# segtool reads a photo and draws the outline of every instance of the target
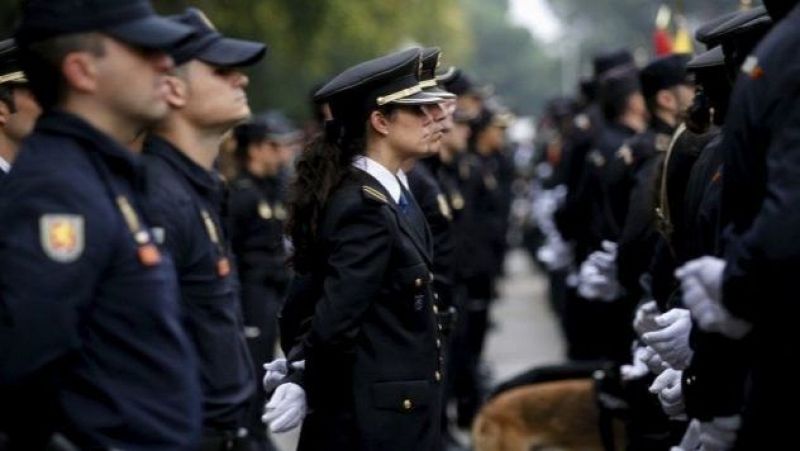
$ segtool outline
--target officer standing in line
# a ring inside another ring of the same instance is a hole
[[[177,272],[186,327],[198,353],[204,412],[202,451],[247,449],[246,414],[256,387],[252,363],[245,343],[236,277],[226,231],[220,213],[223,200],[222,179],[213,168],[225,135],[236,125],[251,116],[244,89],[249,81],[240,68],[260,62],[265,52],[265,46],[259,43],[227,38],[218,33],[202,11],[192,8],[172,19],[195,30],[193,36],[171,51],[177,66],[168,80],[169,114],[154,127],[144,146],[149,201],[148,212],[159,239],[171,253]]]
[[[620,236],[616,261],[618,281],[635,302],[641,297],[640,278],[647,270],[656,244],[655,216],[656,180],[668,149],[675,129],[683,117],[684,112],[690,105],[694,96],[694,89],[689,79],[685,68],[689,58],[685,55],[671,55],[656,59],[641,70],[640,77],[642,92],[650,114],[650,125],[648,130],[631,138],[617,153],[609,165],[633,179],[627,215]]]
[[[8,173],[15,159],[23,138],[31,132],[41,111],[35,99],[28,86],[28,82],[20,65],[16,46],[12,38],[0,42],[0,181]]]
[[[287,255],[284,234],[284,226],[287,215],[286,196],[287,178],[285,168],[291,157],[290,148],[299,135],[289,123],[272,113],[257,116],[251,121],[238,127],[235,131],[239,169],[238,176],[232,183],[228,205],[232,242],[242,285],[242,308],[248,345],[259,382],[265,375],[263,364],[274,359],[278,330],[278,313],[282,305],[291,276],[287,263]],[[248,422],[253,434],[259,435],[263,442],[267,442],[266,430],[260,421],[267,395],[261,383],[253,400]]]
[[[0,327],[0,383],[14,398],[4,398],[0,409],[13,413],[8,429],[11,449],[42,450],[55,432],[81,449],[196,449],[201,429],[201,397],[194,348],[183,327],[175,272],[170,256],[159,248],[151,232],[140,184],[140,156],[125,147],[143,130],[166,115],[166,76],[174,65],[166,50],[190,35],[191,29],[155,15],[148,1],[79,2],[54,0],[24,2],[21,25],[16,33],[22,64],[34,94],[46,113],[38,120],[35,130],[24,142],[11,174],[4,181],[0,203],[0,290],[4,320]]]
[[[317,93],[317,101],[329,103],[333,119],[326,124],[326,134],[308,148],[298,162],[296,180],[291,189],[289,228],[295,250],[293,261],[296,272],[316,283],[305,298],[288,297],[286,307],[299,301],[315,307],[309,330],[302,340],[306,370],[294,373],[275,391],[264,418],[274,428],[302,417],[305,400],[297,381],[307,390],[310,413],[304,420],[299,449],[364,450],[439,450],[444,343],[432,288],[432,240],[420,208],[396,176],[402,163],[426,155],[440,128],[430,111],[443,99],[422,91],[417,76],[421,55],[419,49],[406,50],[360,64],[338,75]],[[290,400],[302,401],[301,410],[279,408]]]

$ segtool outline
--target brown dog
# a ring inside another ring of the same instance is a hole
[[[473,424],[472,434],[474,451],[528,451],[552,448],[563,450],[584,451],[604,451],[598,428],[598,412],[594,390],[594,380],[588,379],[572,379],[532,384],[512,389],[502,393],[491,399],[480,411]]]

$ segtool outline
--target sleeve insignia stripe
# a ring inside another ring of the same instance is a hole
[[[386,196],[375,188],[365,185],[361,187],[363,191],[366,196],[373,199],[383,203],[389,203],[389,202]]]
[[[40,239],[43,250],[48,257],[55,261],[62,263],[68,263],[73,262],[81,256],[85,247],[84,224],[84,220],[83,216],[66,214],[45,214],[40,217],[39,225],[40,231]]]

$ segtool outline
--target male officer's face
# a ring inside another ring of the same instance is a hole
[[[249,78],[238,69],[217,67],[198,60],[193,60],[187,63],[184,80],[186,84],[186,103],[182,110],[182,114],[201,129],[218,129],[222,131],[226,131],[250,117],[251,113],[245,89],[249,82]]]
[[[134,48],[112,38],[103,36],[103,54],[93,56],[94,64],[88,67],[94,72],[93,87],[94,95],[108,106],[111,111],[122,118],[140,125],[149,125],[163,118],[167,112],[166,97],[167,93],[166,76],[174,65],[172,58],[162,51],[145,50]]]
[[[13,141],[18,143],[32,131],[36,121],[41,112],[41,110],[32,93],[27,87],[21,85],[13,87],[13,100],[15,109],[14,113],[8,115],[8,118],[3,128],[4,134]]]
[[[468,124],[463,122],[455,122],[449,132],[443,136],[443,144],[450,152],[460,152],[466,150],[470,133],[470,128]]]

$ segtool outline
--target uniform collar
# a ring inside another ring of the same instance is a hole
[[[9,162],[5,160],[1,155],[0,158],[0,172],[4,173],[8,173],[10,170],[11,166]]]
[[[179,173],[185,177],[195,188],[202,192],[209,193],[216,192],[218,187],[219,181],[214,172],[210,172],[193,161],[185,155],[176,147],[168,141],[158,136],[152,135],[147,138],[144,148],[145,155],[152,155],[165,161]]]
[[[363,155],[359,155],[353,161],[352,166],[365,172],[377,180],[390,195],[395,202],[399,202],[402,192],[398,176],[379,163]]]
[[[128,149],[78,116],[59,109],[55,109],[43,114],[36,123],[36,132],[42,132],[69,136],[89,146],[104,158],[113,160],[136,172],[140,166],[140,156]]]

